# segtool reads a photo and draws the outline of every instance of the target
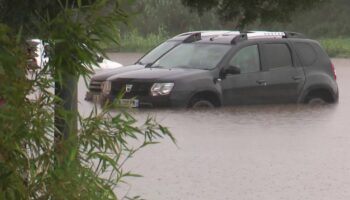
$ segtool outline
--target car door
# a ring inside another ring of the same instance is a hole
[[[296,102],[301,91],[305,81],[305,77],[303,69],[296,62],[295,56],[288,42],[289,41],[279,41],[271,42],[261,42],[261,59],[262,69],[267,72],[264,77],[266,84],[265,91],[263,99],[267,102],[272,103],[289,103]]]
[[[222,93],[222,97],[223,105],[244,104],[250,104],[263,103],[264,91],[265,84],[264,79],[264,74],[261,70],[260,57],[259,48],[257,44],[253,44],[248,46],[243,47],[237,51],[233,55],[229,60],[227,66],[237,66],[240,70],[240,74],[227,74],[221,83]]]

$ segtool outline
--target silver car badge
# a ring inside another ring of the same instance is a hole
[[[126,84],[125,89],[126,92],[131,92],[133,85],[131,84]]]

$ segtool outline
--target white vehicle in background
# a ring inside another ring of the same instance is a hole
[[[101,70],[109,69],[113,69],[118,68],[123,66],[122,64],[114,61],[112,61],[108,59],[104,58],[100,56],[98,56],[98,61],[99,65],[97,66],[92,67],[94,68],[95,73]]]
[[[37,75],[38,75],[48,61],[48,59],[45,55],[45,48],[42,41],[38,39],[32,39],[27,42],[28,44],[28,53],[32,55],[31,51],[35,51],[31,60],[28,61],[28,65],[29,69],[27,76],[28,80],[35,80]],[[122,67],[122,64],[110,60],[105,58],[100,55],[96,55],[96,60],[98,64],[99,65],[94,65],[93,68],[94,74],[100,71],[109,69],[113,69],[117,68]],[[36,88],[33,93],[30,94],[26,97],[31,100],[35,100],[38,99],[41,94],[40,89]],[[49,88],[47,88],[47,92],[54,93],[54,87],[53,85]],[[47,74],[43,76],[51,76]],[[0,101],[0,106],[3,102]],[[40,74],[41,77],[44,74]]]
[[[29,44],[34,46],[35,44],[36,48],[36,52],[35,50],[36,55],[35,59],[36,65],[41,69],[48,60],[48,58],[45,58],[44,55],[44,48],[45,48],[41,40],[37,39],[33,39],[27,42],[29,43]],[[122,66],[123,65],[119,63],[105,58],[100,55],[96,55],[96,58],[98,65],[93,66],[94,71],[95,73],[101,70],[108,69],[112,69],[117,68]]]

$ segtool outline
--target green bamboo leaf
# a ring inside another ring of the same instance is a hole
[[[12,176],[10,175],[14,173],[11,171],[8,172],[0,174],[0,180],[5,180],[10,176]]]

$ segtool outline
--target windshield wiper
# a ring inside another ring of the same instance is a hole
[[[144,67],[149,68],[167,68],[163,66],[152,66],[152,64],[148,64]]]
[[[178,65],[180,66],[171,67],[174,68],[186,68],[184,69],[192,68],[190,66],[182,65]]]
[[[211,67],[195,67],[183,65],[180,66],[172,67],[174,68],[178,68],[191,69],[195,69],[206,70],[210,70],[213,68]]]
[[[196,68],[199,69],[206,70],[210,70],[214,68],[210,67],[202,67],[200,68]]]
[[[144,66],[145,64],[145,68],[152,68],[152,63],[145,63]]]

